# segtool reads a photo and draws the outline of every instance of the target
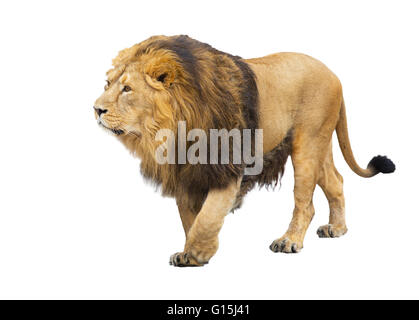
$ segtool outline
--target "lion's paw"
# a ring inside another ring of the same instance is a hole
[[[276,240],[270,245],[270,249],[274,252],[293,253],[297,253],[303,248],[302,243],[294,242],[292,241],[288,238],[281,238]]]
[[[203,266],[203,264],[196,261],[196,259],[192,257],[192,255],[186,252],[179,252],[174,254],[170,257],[170,259],[169,264],[178,267],[198,266]]]
[[[344,235],[347,231],[348,230],[346,226],[337,226],[332,224],[328,224],[326,225],[320,226],[317,231],[317,235],[321,238],[334,238],[339,237]]]

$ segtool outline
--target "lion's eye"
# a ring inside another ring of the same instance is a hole
[[[124,86],[122,90],[124,92],[128,92],[132,90],[131,87],[127,86]]]

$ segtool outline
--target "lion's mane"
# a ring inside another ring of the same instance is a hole
[[[160,129],[167,128],[177,133],[177,121],[185,121],[189,130],[195,128],[203,129],[209,135],[209,129],[231,129],[236,128],[240,130],[247,128],[253,131],[258,127],[258,93],[254,73],[243,59],[217,50],[208,45],[186,36],[164,37],[158,35],[121,52],[113,62],[115,68],[120,68],[129,63],[140,59],[149,61],[147,73],[161,76],[167,85],[168,99],[156,98],[151,122],[145,124],[146,129],[140,140],[130,135],[121,137],[122,141],[141,158],[141,171],[144,176],[162,189],[164,195],[179,197],[186,192],[194,207],[200,206],[210,188],[223,188],[243,174],[244,164],[200,164],[196,165],[186,164],[172,164],[158,165],[154,157],[156,145],[154,141],[156,132]],[[164,70],[170,71],[165,74]]]

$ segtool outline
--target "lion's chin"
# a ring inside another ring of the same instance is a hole
[[[121,129],[111,128],[107,127],[100,122],[99,121],[99,125],[108,131],[109,131],[118,136],[119,136],[125,133],[125,131]]]

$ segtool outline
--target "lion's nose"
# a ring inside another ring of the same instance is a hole
[[[104,114],[109,110],[105,109],[102,109],[94,106],[94,108],[98,116],[102,115],[100,114]]]

